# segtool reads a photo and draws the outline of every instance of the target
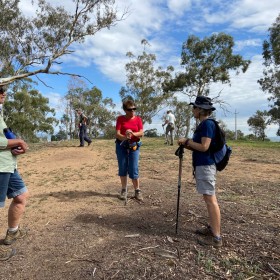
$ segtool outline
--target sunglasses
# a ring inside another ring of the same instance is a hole
[[[138,109],[136,108],[127,108],[126,111],[136,111]]]

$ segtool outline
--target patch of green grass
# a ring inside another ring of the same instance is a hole
[[[228,141],[228,145],[234,148],[235,147],[242,147],[262,149],[279,149],[280,151],[280,142],[262,141],[245,141],[235,140],[237,141],[230,140],[232,141]]]

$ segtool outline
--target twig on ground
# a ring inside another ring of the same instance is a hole
[[[140,237],[140,234],[134,234],[130,235],[126,235],[125,237],[127,238]]]
[[[268,266],[275,274],[280,275],[280,271],[279,273],[269,262],[268,265]]]
[[[71,260],[65,262],[65,264],[69,263],[73,261],[83,261],[95,263],[100,263],[102,262],[97,260],[91,259],[86,259],[79,258],[75,259],[71,259]]]
[[[120,270],[119,270],[110,278],[112,279],[118,274]]]
[[[255,278],[255,276],[251,276],[251,277],[245,279],[245,280],[249,280]]]
[[[176,253],[175,253],[171,251],[162,249],[157,249],[153,252],[157,255],[168,258],[176,258],[177,260],[178,256]]]
[[[139,251],[144,250],[153,249],[159,247],[159,245],[155,245],[157,246],[153,246],[141,248],[140,247]]]
[[[93,278],[96,271],[96,268],[94,268],[92,275]]]
[[[181,260],[181,253],[179,247],[176,247],[177,252],[178,256],[178,259]]]

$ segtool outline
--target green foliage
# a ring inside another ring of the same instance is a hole
[[[270,118],[269,123],[273,123],[278,124],[279,127],[276,135],[280,136],[280,35],[280,14],[276,20],[273,24],[271,28],[269,28],[269,39],[264,41],[263,46],[263,52],[264,64],[265,68],[263,72],[264,77],[257,81],[261,86],[262,90],[270,94],[268,100],[272,102],[270,105],[271,108],[268,112]]]
[[[56,134],[51,136],[51,141],[56,141],[67,140],[67,135],[65,131],[60,128],[59,132]]]
[[[192,114],[192,106],[190,106],[188,102],[185,102],[179,101],[175,96],[170,103],[170,107],[176,119],[175,126],[175,133],[177,138],[180,137],[184,137],[189,135],[190,131],[190,122]]]
[[[221,82],[230,84],[230,71],[234,70],[236,74],[239,74],[240,70],[244,73],[248,68],[250,62],[249,60],[245,60],[239,55],[234,55],[233,52],[234,42],[232,37],[224,33],[219,33],[200,39],[193,35],[189,36],[187,40],[183,43],[181,57],[181,64],[185,69],[185,71],[176,73],[175,78],[165,87],[170,91],[176,92],[180,91],[188,97],[189,101],[193,101],[198,96],[202,95],[209,96],[209,86],[213,83]],[[192,115],[190,110],[186,119],[187,122],[185,126],[190,127],[190,123],[189,121]],[[223,103],[222,99],[218,100],[219,96],[213,101]]]
[[[15,131],[17,135],[21,137],[27,141],[34,142],[38,142],[38,133],[44,132],[45,133],[53,133],[53,125],[57,124],[57,120],[54,118],[55,114],[55,110],[48,105],[49,100],[36,90],[28,90],[24,87],[22,90],[8,95],[8,100],[4,103],[5,109],[5,113],[6,121],[7,125]]]
[[[70,47],[75,43],[83,43],[86,36],[92,36],[101,29],[110,27],[123,17],[118,19],[114,4],[115,0],[101,0],[97,1],[87,0],[74,0],[74,8],[72,12],[59,5],[52,6],[45,0],[38,1],[38,7],[34,17],[25,17],[19,8],[19,0],[1,0],[0,13],[0,32],[1,36],[0,45],[0,58],[1,64],[0,69],[1,85],[8,84],[16,80],[20,80],[24,78],[42,73],[49,74],[61,74],[61,72],[51,70],[52,65],[59,62],[58,59],[67,54],[71,54],[74,50]],[[30,1],[30,5],[33,5],[33,1]]]
[[[235,140],[236,137],[235,132],[235,131],[230,130],[226,128],[225,129],[223,128],[225,132],[226,138],[226,140]],[[245,139],[244,133],[240,130],[237,130],[236,132],[237,136],[237,140],[238,139],[240,140]]]
[[[152,128],[154,129],[149,129],[144,131],[144,136],[147,137],[158,137],[157,130],[156,128]]]
[[[115,125],[107,125],[107,126],[103,128],[103,138],[108,139],[115,139],[116,133],[116,129]]]
[[[65,113],[61,120],[61,124],[64,125],[66,133],[72,136],[78,135],[78,117],[75,113],[75,109],[81,108],[83,112],[90,120],[88,127],[90,135],[97,137],[105,133],[107,137],[111,137],[112,135],[109,128],[112,126],[116,119],[116,114],[113,110],[115,106],[111,98],[103,98],[102,93],[96,86],[91,89],[85,87],[81,80],[76,79],[75,83],[71,85],[66,96],[65,95],[66,103]]]
[[[181,65],[185,68],[185,72],[178,73],[172,85],[174,89],[183,91],[191,97],[194,97],[202,95],[208,95],[209,91],[209,84],[217,82],[230,83],[230,77],[229,70],[235,70],[237,75],[241,69],[244,74],[250,64],[250,60],[243,60],[242,56],[233,54],[233,50],[234,42],[232,37],[224,33],[219,33],[200,39],[193,35],[189,36],[187,40],[182,44]]]
[[[256,114],[249,118],[247,122],[250,127],[250,131],[251,129],[254,133],[255,137],[260,139],[264,141],[266,136],[265,134],[265,130],[267,126],[267,113],[268,112],[264,111],[257,110]]]
[[[165,85],[171,81],[171,72],[173,71],[173,67],[169,66],[165,71],[162,67],[155,67],[156,62],[156,57],[154,54],[150,54],[145,51],[145,46],[149,44],[146,40],[142,40],[142,44],[144,45],[144,52],[136,58],[132,52],[128,52],[126,57],[130,58],[130,62],[126,64],[126,70],[127,76],[126,87],[122,87],[119,94],[122,100],[129,98],[134,100],[137,105],[138,116],[140,115],[144,123],[151,123],[152,119],[157,113],[161,109],[161,105],[170,97],[169,93],[165,91]]]

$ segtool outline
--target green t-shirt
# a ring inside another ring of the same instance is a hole
[[[4,134],[3,129],[7,127],[7,126],[3,118],[3,112],[4,111],[0,112],[0,172],[14,173],[14,171],[17,167],[17,163],[16,156],[12,155],[12,154],[10,149],[6,149],[8,142],[8,138],[7,140]]]

